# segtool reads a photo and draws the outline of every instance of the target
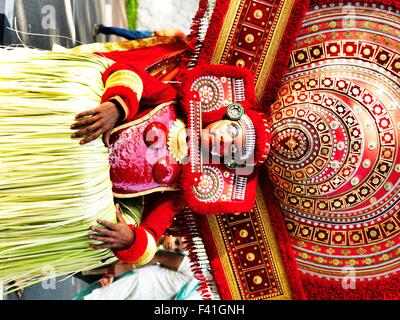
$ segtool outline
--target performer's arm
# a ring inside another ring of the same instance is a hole
[[[79,142],[82,144],[88,143],[98,138],[102,133],[104,143],[108,147],[111,132],[118,122],[128,122],[133,120],[139,109],[140,103],[149,106],[153,106],[176,99],[176,93],[172,86],[164,84],[144,71],[136,69],[130,65],[119,63],[115,63],[106,70],[103,75],[103,80],[105,88],[101,103],[97,108],[80,113],[76,117],[77,122],[72,125],[71,129],[81,129],[72,135],[72,138],[77,138],[86,137]]]
[[[117,62],[108,68],[103,75],[103,81],[105,85],[105,91],[102,97],[102,102],[116,98],[123,108],[125,112],[123,120],[127,122],[132,120],[138,111],[141,104],[148,106],[156,106],[165,102],[171,101],[176,99],[176,91],[171,85],[165,84],[152,76],[145,71],[137,68],[131,64],[121,63]]]
[[[178,194],[172,194],[156,202],[149,214],[145,217],[141,225],[137,227],[132,227],[135,233],[135,240],[131,246],[124,250],[114,250],[115,255],[122,261],[141,265],[148,262],[153,257],[156,252],[157,244],[160,239],[165,232],[166,229],[172,225],[174,216],[184,208],[184,202],[182,196]]]
[[[180,194],[174,194],[159,200],[140,226],[136,227],[132,225],[128,225],[123,219],[121,214],[117,208],[118,225],[105,221],[100,221],[100,223],[108,228],[108,229],[94,227],[90,228],[102,235],[90,235],[91,239],[103,242],[101,245],[90,245],[95,249],[101,249],[108,248],[113,249],[116,256],[120,261],[141,265],[148,263],[153,257],[156,251],[157,243],[168,227],[172,224],[174,216],[184,208],[184,202]]]

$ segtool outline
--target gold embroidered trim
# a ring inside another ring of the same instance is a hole
[[[257,72],[256,83],[255,89],[257,98],[261,99],[264,93],[265,85],[271,77],[271,73],[274,62],[279,53],[279,45],[281,44],[283,35],[289,21],[291,13],[295,4],[295,0],[288,0],[283,2],[284,3],[280,13],[274,33],[266,52],[262,56],[264,60],[261,66]]]
[[[70,50],[70,52],[75,53],[92,53],[101,52],[103,53],[117,51],[125,51],[144,48],[158,45],[163,44],[170,44],[180,42],[188,43],[185,40],[179,37],[152,37],[143,39],[127,41],[112,42],[102,43],[97,43],[89,44],[78,46]]]
[[[265,245],[267,245],[269,254],[273,263],[274,274],[273,279],[278,282],[279,292],[256,298],[256,299],[275,300],[287,300],[292,299],[292,292],[288,280],[282,257],[279,249],[278,242],[273,231],[272,224],[270,219],[268,210],[265,203],[261,189],[257,187],[257,197],[255,211],[258,217],[257,221],[261,223],[260,227]],[[214,238],[214,242],[220,259],[224,274],[229,284],[229,289],[233,300],[241,300],[247,298],[242,291],[243,284],[241,284],[237,272],[237,267],[233,262],[232,253],[230,249],[230,241],[228,240],[224,231],[223,218],[217,215],[208,215],[207,219]]]
[[[177,101],[170,101],[159,105],[142,117],[133,121],[127,123],[117,127],[112,130],[111,134],[113,134],[123,129],[131,127],[139,124],[144,122],[148,120],[162,109],[171,105],[173,105],[177,104]]]

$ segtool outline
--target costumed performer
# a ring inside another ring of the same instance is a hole
[[[257,169],[267,158],[270,148],[270,134],[266,118],[254,97],[254,79],[250,71],[239,67],[215,65],[199,66],[187,72],[171,67],[171,61],[186,49],[177,42],[125,51],[115,51],[101,54],[116,62],[103,73],[105,89],[100,106],[77,115],[72,128],[77,130],[72,137],[81,139],[80,144],[87,144],[102,135],[105,144],[109,149],[114,198],[123,199],[152,194],[154,201],[147,199],[142,224],[137,227],[127,224],[117,209],[118,224],[100,220],[101,227],[90,227],[95,233],[90,235],[91,239],[100,242],[92,245],[94,249],[110,248],[121,261],[141,265],[150,261],[155,254],[156,244],[177,213],[186,208],[200,214],[215,214],[245,212],[254,208],[257,182]]]

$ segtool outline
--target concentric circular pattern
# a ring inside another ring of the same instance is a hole
[[[194,82],[191,89],[193,91],[197,91],[199,94],[203,112],[210,112],[216,110],[220,108],[224,100],[224,94],[223,85],[217,77],[211,76],[203,76]]]
[[[307,14],[295,50],[292,54],[290,70],[279,93],[279,100],[271,107],[270,124],[272,131],[272,151],[267,163],[270,177],[275,186],[275,193],[281,204],[301,272],[331,278],[340,278],[346,276],[350,267],[354,267],[359,279],[383,276],[399,271],[400,265],[400,158],[399,153],[400,109],[400,54],[400,14],[383,8],[377,9],[366,6],[347,6],[315,8]]]
[[[196,197],[199,201],[206,202],[216,202],[221,196],[223,192],[224,188],[224,178],[222,172],[216,168],[209,167],[204,165],[202,174],[199,178],[195,178],[195,184],[193,185],[193,189]]]
[[[312,148],[309,148],[309,140],[306,135],[302,130],[294,128],[286,128],[276,134],[273,138],[274,142],[272,146],[278,155],[282,154],[284,159],[291,160],[296,162],[288,167],[295,167],[299,167],[298,163],[299,159],[303,158],[308,150],[312,150]],[[314,142],[318,142],[317,138]],[[284,162],[279,162],[282,164]]]

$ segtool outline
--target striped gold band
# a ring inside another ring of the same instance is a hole
[[[139,266],[146,264],[151,261],[156,252],[157,246],[154,238],[149,232],[145,231],[145,232],[147,236],[148,243],[146,249],[144,253],[139,259],[132,263],[134,264],[132,265]]]
[[[140,101],[143,91],[143,83],[141,79],[135,72],[127,70],[120,70],[115,72],[107,79],[107,80],[105,85],[106,89],[117,86],[124,86],[129,88],[133,90],[137,95],[138,100]]]

